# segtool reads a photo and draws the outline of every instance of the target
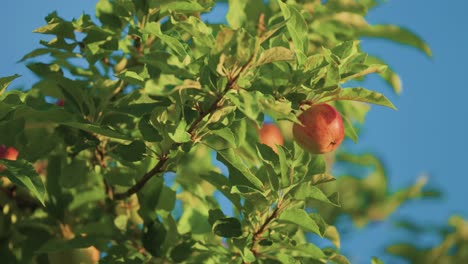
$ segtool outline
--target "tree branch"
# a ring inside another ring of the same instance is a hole
[[[252,243],[251,250],[253,251],[256,244],[262,237],[263,233],[265,232],[269,225],[278,215],[280,208],[280,204],[278,204],[278,205],[273,212],[265,221],[261,226],[254,234],[252,239]]]
[[[155,166],[141,178],[140,178],[136,184],[131,187],[126,191],[121,193],[115,193],[113,199],[118,200],[124,199],[139,191],[153,176],[164,171],[163,167],[168,159],[166,156],[163,156]]]
[[[211,114],[220,107],[220,103],[224,97],[227,91],[233,88],[236,82],[242,73],[246,70],[249,65],[253,60],[256,54],[254,53],[249,59],[241,68],[238,73],[227,82],[223,91],[213,103],[207,111],[201,113],[198,117],[192,124],[187,131],[187,132],[193,136],[193,134],[200,123],[205,117]],[[119,200],[127,198],[136,193],[143,188],[146,183],[154,176],[160,173],[164,173],[164,166],[168,159],[166,156],[162,156],[157,164],[141,178],[137,182],[137,183],[124,192],[119,193],[115,193],[113,199],[115,200]],[[180,145],[180,143],[174,143],[171,147],[175,147]]]

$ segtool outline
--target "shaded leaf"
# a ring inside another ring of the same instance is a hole
[[[129,137],[109,128],[100,127],[92,124],[75,122],[63,122],[62,124],[66,126],[77,128],[86,131],[98,134],[112,138],[126,140],[132,140]]]
[[[141,160],[146,152],[146,146],[144,142],[142,141],[134,141],[128,145],[120,144],[119,143],[115,149],[115,153],[127,161],[134,162]]]
[[[14,75],[5,77],[1,77],[0,80],[0,96],[3,93],[12,81],[21,76],[21,75],[16,74]]]
[[[242,235],[241,223],[240,223],[238,219],[234,218],[224,218],[217,220],[213,225],[213,232],[217,235],[223,237],[238,237]]]
[[[44,200],[46,192],[44,184],[41,179],[41,178],[36,172],[34,168],[31,164],[24,160],[20,160],[12,161],[8,160],[0,159],[0,164],[6,165],[7,171],[1,172],[4,174],[14,183],[20,186],[26,187],[32,194],[35,197],[45,206]]]

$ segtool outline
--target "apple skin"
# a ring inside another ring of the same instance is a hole
[[[275,145],[283,145],[284,141],[280,129],[274,124],[270,123],[266,123],[259,129],[259,133],[260,143],[267,145],[270,147],[277,153],[277,146]]]
[[[0,145],[0,159],[12,160],[16,160],[18,156],[18,152],[15,148],[11,147],[7,147],[4,145]],[[4,171],[5,169],[6,168],[2,165],[0,165],[0,172]]]
[[[7,147],[4,145],[0,145],[0,159],[12,160],[16,160],[18,156],[18,152],[15,148],[11,147]]]
[[[325,103],[322,103],[313,105],[298,116],[298,118],[301,122],[303,126],[295,123],[293,126],[293,136],[296,142],[304,149],[309,152],[316,154],[321,154],[333,151],[342,143],[345,133],[342,119],[340,113],[333,107]]]

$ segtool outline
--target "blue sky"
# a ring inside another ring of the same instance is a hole
[[[363,86],[385,93],[397,106],[398,112],[381,107],[373,107],[366,120],[366,124],[359,142],[354,148],[361,151],[371,151],[377,153],[385,162],[390,176],[389,180],[391,189],[396,190],[414,182],[419,175],[428,174],[430,185],[442,189],[446,195],[439,201],[415,201],[406,205],[395,213],[391,218],[406,217],[427,223],[444,223],[451,214],[460,214],[468,218],[466,187],[468,183],[468,176],[463,166],[467,159],[468,142],[465,138],[468,134],[468,111],[464,106],[468,93],[465,83],[468,40],[468,33],[462,21],[468,8],[468,1],[456,0],[443,2],[434,0],[390,0],[371,12],[367,18],[370,23],[394,23],[408,28],[419,34],[431,47],[434,57],[430,58],[412,48],[374,39],[363,39],[362,44],[366,51],[384,58],[394,70],[399,73],[403,81],[403,92],[401,96],[395,96],[379,78],[370,78]],[[25,76],[13,84],[28,87],[34,79],[25,66],[15,63],[26,53],[37,47],[41,36],[32,33],[32,30],[45,23],[43,18],[53,10],[57,10],[60,15],[66,18],[78,17],[84,12],[94,14],[95,1],[47,0],[15,0],[2,3],[0,19],[3,34],[0,43],[0,77],[17,73]],[[354,233],[344,235],[343,250],[351,259],[353,263],[369,263],[370,255],[380,255],[386,242],[392,239],[405,237],[399,232],[389,232],[390,223],[379,223]],[[434,243],[431,239],[425,241],[421,242]]]

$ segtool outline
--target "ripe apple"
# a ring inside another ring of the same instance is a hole
[[[260,143],[267,145],[272,148],[277,153],[277,149],[276,145],[283,145],[284,141],[280,130],[275,124],[270,123],[266,123],[259,129],[259,133]]]
[[[16,160],[18,156],[18,152],[15,148],[11,147],[7,147],[4,145],[0,145],[0,159],[12,160]]]
[[[312,153],[321,154],[333,151],[341,144],[344,138],[344,128],[342,119],[340,113],[333,107],[325,103],[322,103],[313,105],[298,116],[298,118],[301,122],[302,126],[298,124],[293,124],[293,136],[296,142],[304,149]]]
[[[11,147],[7,147],[4,145],[0,145],[0,159],[12,160],[16,160],[18,156],[18,152],[15,148]],[[2,172],[6,168],[2,165],[0,165],[0,172]]]

